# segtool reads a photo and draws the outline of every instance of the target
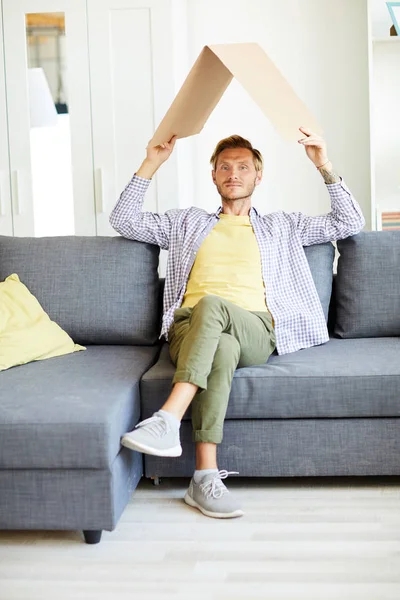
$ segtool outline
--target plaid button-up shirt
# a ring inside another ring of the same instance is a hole
[[[306,216],[300,212],[286,213],[282,211],[261,215],[253,206],[249,214],[260,252],[263,278],[266,290],[266,303],[274,319],[277,354],[284,354],[327,342],[329,337],[324,314],[306,258],[303,247],[344,238],[358,233],[366,224],[360,208],[342,179],[338,183],[326,185],[331,201],[331,212],[321,216]],[[189,277],[199,247],[218,221],[221,207],[214,213],[209,213],[200,208],[172,209],[160,214],[142,211],[143,200],[150,181],[135,175],[125,188],[110,216],[110,223],[115,230],[126,238],[158,245],[163,249],[169,250],[165,283],[163,316],[160,338],[164,335],[168,341],[168,331],[173,321],[175,310],[181,306]]]

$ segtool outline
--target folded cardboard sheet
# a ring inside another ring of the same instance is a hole
[[[287,140],[298,140],[301,135],[299,127],[304,126],[319,134],[323,132],[316,120],[272,61],[257,43],[242,43],[240,44],[217,44],[204,47],[149,144],[156,145],[168,140],[174,135],[183,138],[199,133],[232,80],[236,78],[271,122],[277,131]]]

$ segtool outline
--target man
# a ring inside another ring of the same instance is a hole
[[[170,210],[161,215],[141,211],[144,195],[153,175],[172,153],[177,137],[158,146],[147,148],[147,155],[141,166],[123,192],[110,217],[110,223],[122,235],[130,239],[156,244],[169,251],[165,287],[162,332],[169,344],[171,358],[176,367],[171,394],[161,409],[123,436],[122,444],[130,449],[159,456],[180,456],[182,452],[179,435],[180,421],[192,402],[193,439],[196,444],[196,469],[185,497],[185,502],[211,517],[224,518],[241,516],[243,512],[222,481],[231,473],[217,470],[217,445],[222,441],[223,427],[233,375],[236,368],[264,364],[275,349],[282,354],[324,343],[329,339],[325,318],[308,265],[303,246],[341,239],[358,233],[365,224],[361,209],[342,180],[332,169],[324,140],[306,128],[300,127],[303,136],[299,141],[324,180],[330,195],[332,210],[327,215],[310,217],[298,212],[292,213],[278,212],[262,215],[251,206],[252,194],[261,181],[263,168],[262,156],[247,140],[235,135],[219,142],[211,158],[213,181],[221,198],[221,207],[212,215],[200,208]]]

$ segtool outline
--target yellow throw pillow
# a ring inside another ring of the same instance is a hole
[[[85,347],[75,344],[68,334],[56,323],[50,319],[37,300],[20,280],[17,274],[13,274],[0,283],[0,371],[5,370],[11,367],[87,349]]]

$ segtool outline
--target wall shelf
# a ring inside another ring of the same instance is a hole
[[[390,36],[386,37],[382,37],[374,38],[372,39],[373,43],[400,43],[400,36],[394,36],[388,37]]]

